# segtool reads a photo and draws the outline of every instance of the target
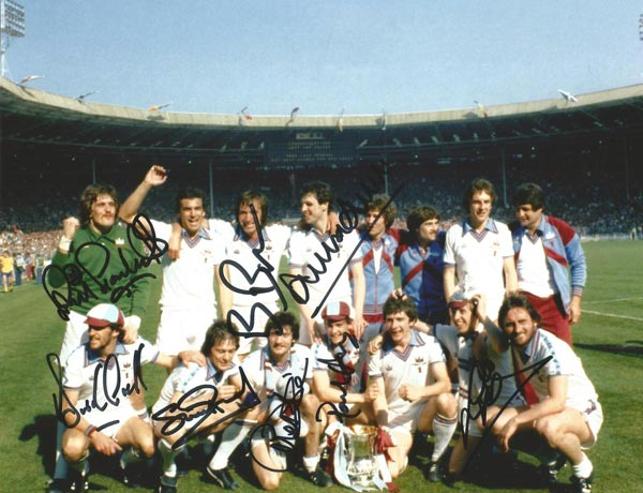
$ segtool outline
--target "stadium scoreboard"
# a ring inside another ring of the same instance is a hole
[[[269,142],[266,146],[266,162],[272,167],[286,166],[290,168],[299,166],[306,167],[317,165],[340,165],[353,163],[357,155],[354,143],[338,140],[320,131],[301,131],[290,135],[288,140]]]

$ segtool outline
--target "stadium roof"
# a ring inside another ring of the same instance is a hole
[[[426,152],[491,147],[514,142],[531,142],[542,139],[570,138],[612,134],[640,134],[643,130],[643,84],[579,95],[576,103],[562,98],[521,103],[440,111],[374,115],[312,116],[258,116],[168,112],[154,108],[146,110],[84,101],[18,85],[0,77],[0,128],[3,147],[49,149],[80,154],[99,154],[103,153],[173,155],[189,158],[207,157],[219,163],[238,160],[244,162],[263,160],[269,155],[268,161],[293,161],[315,152],[318,161],[344,155],[347,161],[355,157],[395,159]]]

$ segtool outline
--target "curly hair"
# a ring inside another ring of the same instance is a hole
[[[116,216],[118,216],[118,212],[120,205],[115,187],[111,185],[97,184],[92,184],[85,188],[81,195],[79,215],[81,226],[85,227],[89,224],[92,211],[92,205],[96,202],[98,195],[109,195],[114,200],[116,207]]]
[[[389,315],[400,312],[404,312],[412,322],[418,319],[418,315],[416,306],[415,302],[408,298],[400,299],[402,298],[389,297],[385,303],[383,307],[383,313],[385,318]]]
[[[290,327],[294,342],[299,339],[299,331],[300,329],[298,320],[292,313],[284,311],[280,311],[271,315],[265,327],[265,334],[268,335],[274,331],[278,332],[279,334],[283,333],[283,329],[286,327]]]

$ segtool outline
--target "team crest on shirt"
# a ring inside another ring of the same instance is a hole
[[[121,248],[125,245],[125,241],[124,239],[119,237],[115,239],[115,244],[117,248]]]
[[[390,372],[393,370],[393,366],[389,364],[385,367],[385,371]]]

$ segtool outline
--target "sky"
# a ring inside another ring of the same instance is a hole
[[[365,0],[153,0],[16,0],[26,7],[27,36],[11,40],[7,56],[9,76],[15,82],[28,75],[44,75],[31,83],[33,87],[72,97],[96,90],[91,101],[142,108],[171,103],[166,111],[235,114],[245,107],[251,115],[287,115],[296,106],[302,115],[374,114],[441,110],[473,107],[475,99],[486,106],[559,97],[558,88],[577,94],[643,83],[643,42],[639,38],[639,17],[643,12],[641,1],[621,0],[401,0],[395,1]]]

